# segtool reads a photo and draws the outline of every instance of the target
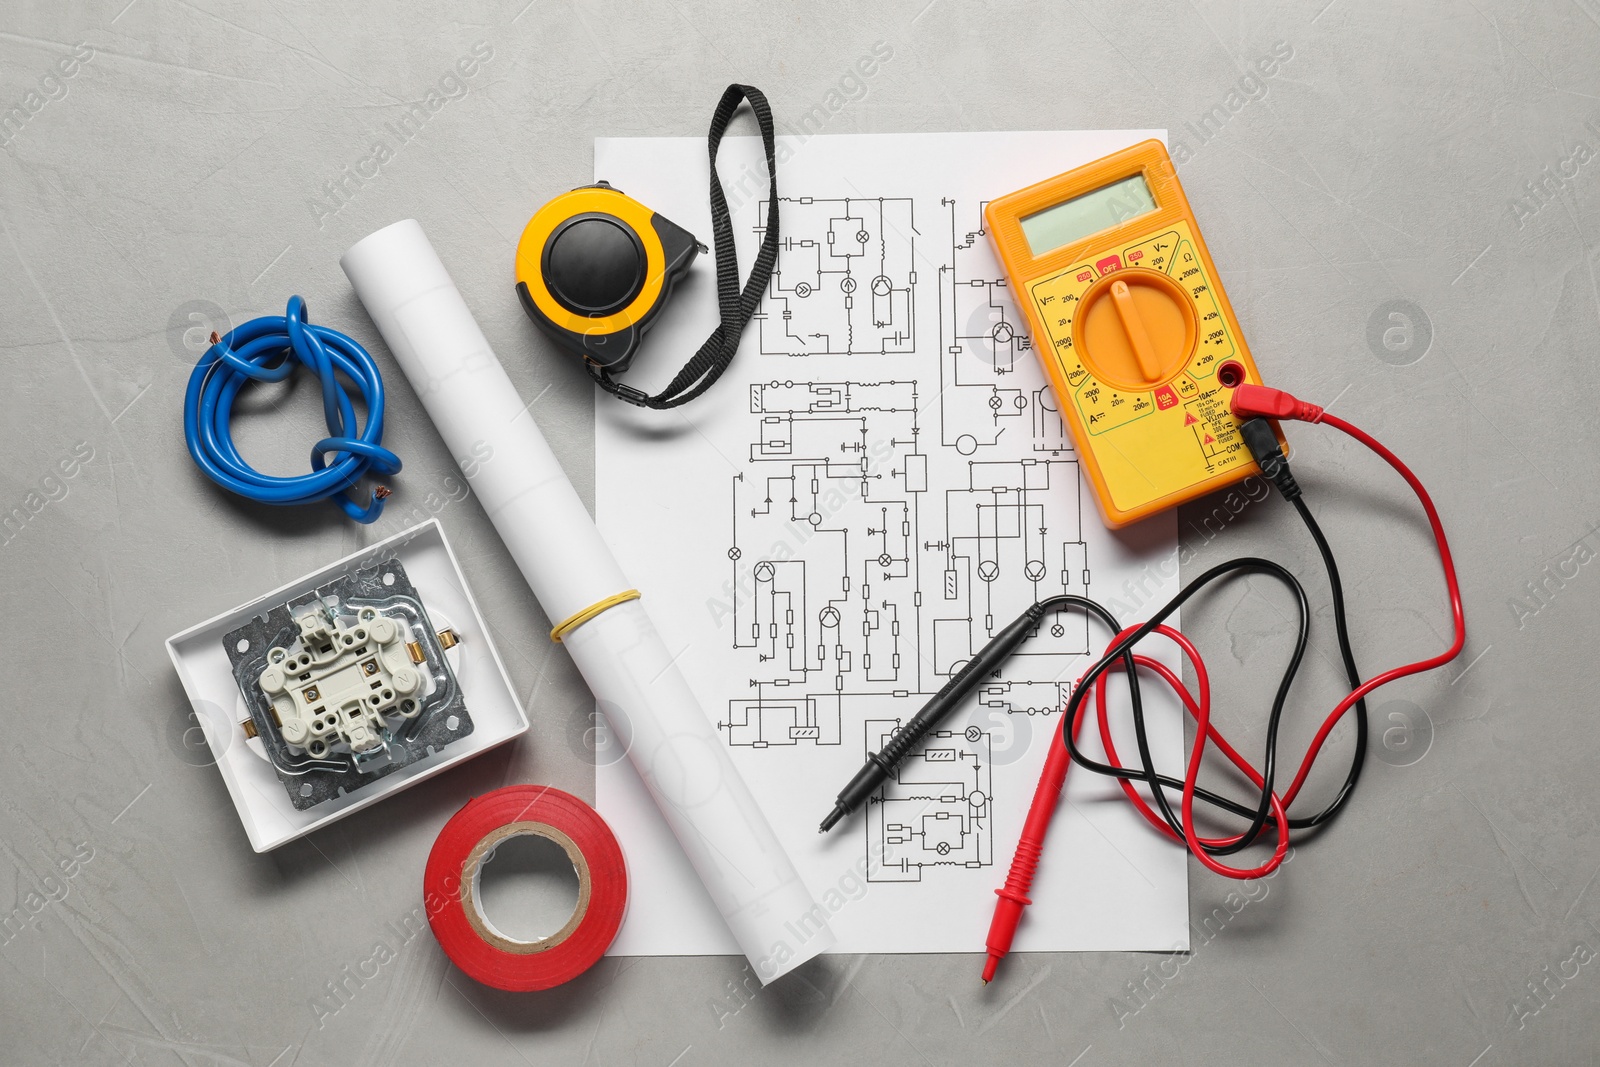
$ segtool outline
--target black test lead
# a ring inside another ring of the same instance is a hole
[[[938,692],[906,725],[898,729],[879,752],[868,756],[863,766],[838,795],[834,807],[818,828],[823,834],[858,808],[880,787],[906,753],[958,704],[965,698],[976,681],[1005,661],[1014,649],[1035,631],[1040,620],[1053,604],[1078,598],[1056,597],[1047,602],[1036,603],[999,633],[963,667]]]

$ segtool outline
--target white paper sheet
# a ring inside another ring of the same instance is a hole
[[[597,521],[622,566],[647,593],[643,603],[814,897],[829,913],[839,952],[979,952],[1068,687],[1109,637],[1078,614],[1047,617],[1038,635],[907,761],[879,799],[824,837],[816,832],[835,795],[896,722],[907,720],[971,653],[1036,599],[1059,592],[1088,593],[1131,623],[1176,592],[1176,519],[1167,514],[1113,535],[1103,527],[982,227],[984,202],[1164,131],[786,137],[779,143],[782,243],[776,276],[730,370],[706,396],[672,413],[645,412],[601,394],[597,401]],[[1169,950],[1188,947],[1186,856],[1141,821],[1111,782],[1073,769],[1048,842],[1016,950]],[[628,916],[612,951],[621,954],[729,953],[736,948],[616,743],[600,744],[597,806],[621,839],[633,882]],[[595,173],[711,244],[704,139],[597,139]],[[639,388],[664,386],[716,325],[714,257],[697,261],[625,380]],[[720,159],[744,275],[758,244],[767,188],[758,138],[729,138]],[[1179,767],[1183,732],[1175,699],[1146,686],[1150,741],[1159,765]],[[1177,666],[1176,653],[1152,641],[1148,650]]]

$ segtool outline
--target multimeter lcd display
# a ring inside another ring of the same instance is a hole
[[[1034,256],[1041,256],[1050,251],[1089,236],[1156,209],[1157,204],[1142,174],[1137,174],[1019,219],[1021,229]]]

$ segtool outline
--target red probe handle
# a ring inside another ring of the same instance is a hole
[[[986,943],[987,956],[983,972],[983,981],[987,984],[994,976],[999,963],[1009,952],[1024,909],[1031,901],[1026,895],[1031,885],[1041,850],[1036,843],[1023,843],[1018,846],[1005,886],[995,891],[999,899],[996,906]]]
[[[1004,886],[995,892],[999,896],[986,943],[987,956],[982,979],[986,984],[992,979],[1000,960],[1008,954],[1025,907],[1031,903],[1028,897],[1045,837],[1064,786],[1071,759],[1061,736],[1067,718],[1063,713],[1053,740]],[[1073,728],[1076,739],[1088,704],[1086,699],[1080,703]]]

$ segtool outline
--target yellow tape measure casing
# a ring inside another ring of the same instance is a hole
[[[518,245],[515,261],[516,287],[526,313],[559,345],[601,367],[620,374],[628,367],[642,338],[699,252],[705,251],[692,234],[603,181],[559,195],[539,209],[526,226]]]
[[[1258,471],[1228,407],[1233,387],[1261,380],[1164,145],[1152,139],[991,202],[985,210],[986,227],[1006,271],[1015,301],[1029,319],[1032,338],[1108,527],[1120,527],[1236,482]]]

